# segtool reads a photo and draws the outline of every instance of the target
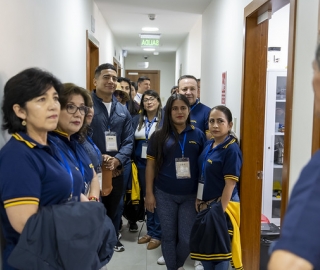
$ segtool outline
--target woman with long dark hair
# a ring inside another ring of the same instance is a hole
[[[140,107],[140,113],[133,120],[133,127],[135,131],[135,147],[134,158],[138,171],[138,177],[143,197],[146,195],[146,185],[145,174],[147,161],[146,156],[146,152],[149,139],[154,132],[160,127],[162,118],[162,107],[159,94],[153,90],[147,90],[142,96]],[[141,237],[138,241],[139,244],[143,244],[148,243],[147,249],[149,250],[157,248],[161,243],[161,230],[160,223],[156,210],[153,214],[147,210],[147,234]]]
[[[184,95],[174,94],[168,100],[166,106],[163,126],[150,137],[147,153],[146,182],[146,191],[145,204],[148,211],[153,212],[156,207],[159,216],[162,230],[162,252],[166,263],[167,269],[172,270],[182,269],[185,261],[190,253],[189,246],[189,238],[191,230],[196,214],[194,207],[196,196],[198,177],[198,166],[196,166],[198,157],[201,153],[206,140],[205,136],[202,131],[190,125],[190,105],[188,100]]]

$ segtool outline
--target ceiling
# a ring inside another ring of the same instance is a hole
[[[160,53],[171,52],[175,52],[179,47],[197,21],[198,21],[205,10],[212,0],[94,0],[112,31],[119,45],[130,54],[152,54],[149,52],[145,52],[140,46],[140,40],[139,33],[143,33],[142,27],[158,27],[159,31],[154,33],[161,33],[160,46],[155,50]],[[156,14],[155,20],[149,20],[148,14]]]

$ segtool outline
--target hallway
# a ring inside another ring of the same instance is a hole
[[[110,262],[107,266],[107,270],[166,270],[166,265],[157,265],[157,259],[162,255],[161,250],[161,245],[159,248],[152,250],[147,250],[147,244],[137,244],[139,232],[129,232],[127,226],[127,222],[123,217],[123,225],[121,233],[122,235],[121,242],[125,248],[125,252],[114,252],[113,256]],[[194,270],[194,261],[188,258],[184,266],[184,270]],[[146,235],[146,226],[144,223],[140,236]],[[138,222],[139,231],[141,228],[143,223]]]

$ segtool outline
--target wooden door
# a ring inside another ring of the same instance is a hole
[[[132,81],[137,82],[138,78],[142,76],[146,76],[151,79],[150,80],[151,89],[156,91],[159,95],[160,97],[160,70],[126,70],[126,78],[130,79]]]
[[[263,173],[259,173],[263,171],[264,131],[265,107],[267,63],[268,31],[268,19],[258,24],[258,17],[262,14],[268,11],[274,12],[290,2],[290,24],[292,21],[289,31],[289,48],[288,63],[286,117],[285,123],[286,131],[284,141],[284,149],[285,147],[282,182],[283,184],[282,204],[286,207],[286,193],[288,189],[290,147],[292,106],[293,72],[294,39],[295,27],[295,14],[296,0],[257,0],[250,3],[244,10],[244,21],[245,25],[244,44],[243,80],[242,87],[241,130],[241,147],[243,155],[243,165],[241,175],[240,187],[241,209],[241,234],[242,254],[244,269],[249,270],[255,270],[260,269],[260,241],[261,219],[261,205]]]
[[[320,118],[317,117],[314,111],[313,118],[313,125],[312,144],[312,154],[314,154],[320,147]],[[318,19],[318,37],[317,41],[319,45],[320,42],[320,6],[319,4]]]
[[[96,68],[99,64],[99,47],[90,40],[88,34],[88,29],[86,32],[86,48],[87,46],[86,53],[86,88],[91,91],[95,88],[95,87],[93,83],[94,76],[94,72]]]

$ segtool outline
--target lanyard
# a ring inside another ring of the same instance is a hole
[[[190,112],[191,114],[191,112],[199,103],[198,99],[196,99],[196,103],[191,107]]]
[[[212,141],[212,144],[208,145],[208,148],[204,157],[204,159],[202,165],[201,177],[201,181],[203,181],[205,172],[204,171],[205,166],[207,158],[210,152],[211,155],[214,151],[215,151],[217,147],[216,147],[212,149],[211,148],[213,143]]]
[[[179,142],[179,143],[182,153],[182,158],[184,158],[184,151],[186,139],[186,131],[184,134],[183,144],[180,143],[180,139]]]
[[[68,149],[69,154],[72,158],[75,163],[76,164],[78,165],[83,178],[84,178],[84,168],[82,163],[78,155],[77,156],[77,152],[76,154],[75,152],[76,158],[75,157],[70,149]]]
[[[71,191],[69,200],[70,199],[71,199],[73,195],[74,189],[73,184],[74,180],[73,175],[71,171],[71,169],[68,162],[67,161],[65,156],[58,146],[53,141],[49,139],[49,140],[55,147],[61,156],[63,160],[63,162],[56,157],[56,155],[53,155],[53,156],[57,161],[60,165],[66,169],[70,177],[71,181]]]
[[[147,118],[145,120],[145,133],[146,141],[148,141],[149,134],[152,127],[152,126],[156,120],[156,117],[154,117],[152,121],[151,120],[150,124]],[[149,123],[149,124],[148,126],[147,123]]]
[[[101,152],[98,148],[94,143],[91,137],[89,136],[87,136],[87,139],[90,144],[91,144],[95,151],[96,151],[99,162],[99,166],[101,166],[102,157]]]
[[[204,172],[206,162],[208,155],[213,153],[218,147],[219,146],[225,142],[225,141],[229,139],[229,136],[227,136],[223,142],[219,144],[214,148],[213,149],[211,148],[213,144],[215,142],[212,142],[212,144],[208,145],[208,150],[207,150],[205,155],[204,158],[202,165],[201,178],[202,181],[204,178],[205,170]]]

